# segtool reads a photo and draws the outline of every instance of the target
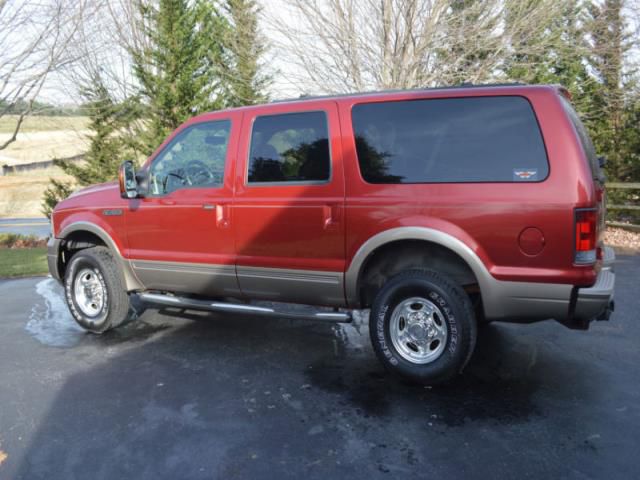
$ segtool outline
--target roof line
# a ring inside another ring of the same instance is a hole
[[[514,82],[506,83],[490,83],[480,84],[464,83],[456,85],[433,87],[406,89],[394,89],[376,90],[361,92],[323,95],[311,95],[303,94],[297,97],[273,100],[268,104],[298,101],[313,100],[337,98],[357,96],[375,95],[376,94],[412,92],[430,91],[445,90],[449,89],[495,87],[505,87],[526,86],[526,83]]]

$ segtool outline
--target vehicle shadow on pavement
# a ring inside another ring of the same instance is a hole
[[[215,477],[268,478],[334,478],[331,474],[360,478],[432,462],[435,454],[420,445],[432,444],[448,450],[488,426],[511,428],[548,413],[535,402],[540,389],[553,396],[552,403],[560,402],[565,396],[588,395],[582,388],[579,365],[548,373],[557,360],[550,351],[538,355],[535,338],[530,344],[519,332],[501,325],[483,327],[470,369],[448,385],[433,388],[407,383],[386,373],[372,353],[365,325],[332,325],[299,321],[162,312],[148,310],[135,322],[101,336],[87,335],[78,346],[84,362],[93,366],[70,375],[64,383],[11,478],[21,479],[56,478],[210,478]],[[463,461],[447,466],[460,474],[469,466]],[[327,467],[309,473],[314,461]]]

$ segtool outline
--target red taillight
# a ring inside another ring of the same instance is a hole
[[[596,262],[597,238],[597,211],[594,209],[577,209],[575,212],[575,263],[580,264],[589,264]]]

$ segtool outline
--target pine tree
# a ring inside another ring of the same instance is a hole
[[[83,164],[78,164],[64,160],[55,159],[53,164],[59,167],[67,174],[74,177],[74,181],[65,182],[51,179],[51,184],[44,193],[43,204],[43,213],[49,216],[56,204],[70,194],[75,186],[84,186],[111,181],[117,178],[118,168],[123,161],[134,156],[134,152],[127,148],[123,130],[131,121],[127,108],[121,104],[117,104],[111,99],[105,86],[99,79],[95,79],[92,86],[84,89],[82,94],[87,101],[83,108],[89,113],[90,122],[88,127],[91,133],[88,138],[90,142],[89,151],[85,154]]]
[[[487,22],[487,32],[482,32],[481,38],[478,31],[472,28],[487,11],[489,7],[485,0],[451,0],[448,14],[445,17],[444,21],[447,25],[448,45],[437,53],[444,59],[442,67],[450,70],[451,84],[474,83],[483,82],[490,78],[494,72],[486,71],[480,67],[489,55],[489,51],[498,47],[496,38],[492,36],[490,31],[498,26],[499,16],[492,16],[491,20]]]
[[[43,195],[42,208],[42,213],[46,215],[49,219],[53,210],[58,203],[72,193],[73,187],[70,182],[59,181],[54,179],[50,179],[50,184],[45,191]]]
[[[148,155],[158,147],[174,129],[196,114],[229,106],[252,104],[265,100],[264,90],[269,79],[261,74],[260,57],[264,52],[257,26],[258,6],[253,0],[228,0],[223,4],[224,11],[218,11],[214,3],[206,0],[160,0],[156,2],[138,2],[147,48],[141,51],[131,51],[134,75],[139,86],[136,95],[119,104],[115,104],[100,79],[94,79],[92,86],[84,94],[88,101],[91,123],[90,149],[82,165],[63,161],[54,162],[66,173],[74,177],[75,182],[61,182],[52,179],[43,199],[43,212],[49,215],[58,202],[69,194],[76,185],[83,186],[116,179],[118,167],[123,160]]]
[[[264,40],[258,31],[258,17],[260,9],[254,0],[226,0],[224,8],[230,23],[229,28],[225,29],[224,42],[224,54],[222,58],[221,70],[226,97],[227,106],[237,106],[250,105],[266,101],[265,90],[271,79],[261,73],[260,59],[265,52]]]
[[[610,177],[617,180],[629,180],[630,168],[628,164],[629,153],[623,147],[623,139],[626,135],[626,128],[637,130],[637,125],[628,125],[628,104],[624,94],[628,89],[625,81],[623,67],[624,58],[630,47],[625,31],[625,24],[622,12],[624,5],[623,0],[606,0],[602,3],[590,2],[589,9],[591,17],[588,27],[591,39],[591,48],[590,65],[602,87],[598,101],[598,109],[597,126],[592,133],[597,150],[608,158],[607,171]]]
[[[586,33],[583,25],[586,12],[582,1],[575,0],[563,0],[561,15],[552,18],[547,28],[539,30],[539,35],[533,38],[515,38],[512,47],[515,53],[506,61],[506,72],[509,78],[530,83],[560,84],[571,92],[579,110],[584,114],[590,110],[591,95],[597,82],[589,75],[585,59],[588,55],[589,47],[586,41]]]
[[[220,94],[222,90],[220,85],[219,70],[223,54],[223,38],[229,24],[210,2],[202,1],[191,2],[187,0],[159,0],[157,5],[140,2],[143,30],[148,40],[149,47],[140,52],[132,51],[134,74],[140,85],[138,98],[142,108],[143,125],[138,136],[141,151],[147,155],[160,145],[169,133],[193,115],[223,107],[226,103]]]

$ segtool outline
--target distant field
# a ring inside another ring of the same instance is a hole
[[[69,180],[71,177],[66,176],[60,169],[54,167],[52,168],[30,172],[18,173],[5,176],[0,176],[0,218],[33,217],[42,217],[42,196],[49,183],[50,178],[54,178],[57,180]]]
[[[54,158],[69,158],[83,153],[88,149],[87,131],[88,117],[44,116],[32,116],[25,119],[16,141],[0,152],[0,165],[15,165],[50,160]],[[65,180],[69,178],[58,167],[0,176],[0,217],[42,217],[41,206],[43,193],[49,183],[49,179]],[[14,128],[17,117],[9,115],[0,118],[0,143],[9,138]]]
[[[60,130],[86,130],[89,122],[88,117],[82,116],[30,116],[25,118],[20,131],[25,132],[55,131]],[[0,118],[0,134],[8,134],[13,133],[18,116],[14,115],[5,115]]]

